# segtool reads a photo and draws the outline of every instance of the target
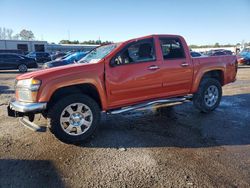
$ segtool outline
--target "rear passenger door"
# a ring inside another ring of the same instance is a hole
[[[174,37],[160,37],[159,39],[159,43],[161,47],[161,49],[163,61],[162,69],[163,73],[163,88],[164,90],[167,94],[167,96],[172,96],[185,95],[189,93],[191,88],[192,82],[193,72],[193,68],[191,63],[190,56],[187,51],[185,52],[183,44],[180,38]]]

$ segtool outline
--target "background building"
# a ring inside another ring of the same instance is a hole
[[[47,51],[47,45],[48,45],[47,41],[34,41],[16,40],[0,40],[0,50],[3,51],[19,50],[20,52],[25,53],[32,51],[36,51],[41,52]]]
[[[59,51],[63,52],[74,51],[89,51],[99,46],[99,45],[78,44],[50,44],[46,41],[35,41],[15,40],[0,40],[0,52],[8,52],[21,53],[26,54],[26,53],[35,51],[36,52],[54,52]]]

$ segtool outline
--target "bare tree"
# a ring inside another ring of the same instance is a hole
[[[19,40],[20,39],[20,35],[19,34],[15,34],[12,38],[14,40]]]
[[[7,35],[6,32],[6,28],[2,27],[4,28],[0,28],[0,39],[6,39]]]
[[[6,29],[6,30],[7,39],[11,39],[10,40],[14,37],[12,36],[13,34],[13,30],[11,29]]]
[[[12,34],[13,36],[13,30],[8,28],[2,27],[0,27],[0,39],[11,39],[13,38]]]
[[[22,40],[33,40],[35,38],[33,32],[30,30],[23,29],[20,33],[19,35]]]

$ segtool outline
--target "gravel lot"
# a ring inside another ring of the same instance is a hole
[[[250,67],[241,67],[238,72],[237,81],[223,88],[224,97],[219,108],[210,114],[203,114],[194,109],[191,103],[187,103],[170,108],[159,113],[152,110],[139,111],[124,115],[104,116],[98,133],[87,143],[80,145],[67,145],[54,138],[50,132],[42,133],[35,133],[19,125],[18,119],[13,119],[6,116],[6,106],[13,93],[14,78],[19,72],[11,71],[0,71],[0,187],[112,187],[244,187],[250,187]],[[37,116],[37,122],[44,123],[43,119]]]

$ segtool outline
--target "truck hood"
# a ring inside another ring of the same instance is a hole
[[[42,80],[44,79],[48,80],[49,79],[53,79],[58,77],[69,76],[78,73],[88,71],[86,72],[95,70],[98,66],[104,66],[101,60],[97,63],[79,63],[73,64],[57,67],[46,69],[35,71],[32,72],[19,75],[16,78],[16,80],[20,80],[25,79],[34,78]]]

